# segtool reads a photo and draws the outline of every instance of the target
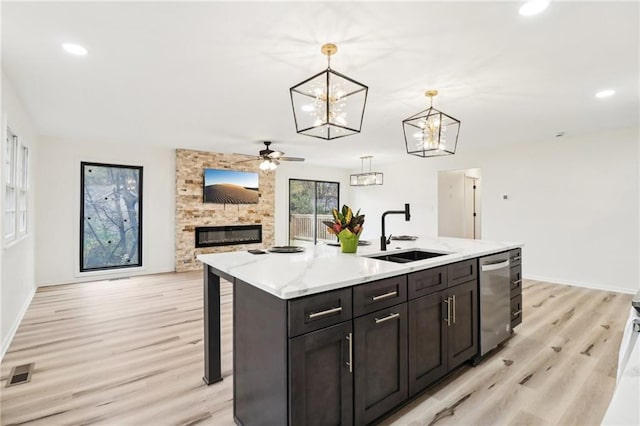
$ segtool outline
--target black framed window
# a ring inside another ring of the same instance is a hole
[[[336,241],[336,237],[328,233],[325,225],[321,222],[332,219],[331,209],[339,207],[339,182],[333,182],[297,179],[289,179],[289,244],[298,245],[302,242],[309,242],[315,244],[319,241]]]
[[[139,166],[131,166],[82,162],[81,167],[80,240],[80,272],[142,266],[142,190],[143,168]]]

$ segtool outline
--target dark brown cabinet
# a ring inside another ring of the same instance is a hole
[[[352,349],[352,321],[343,323],[290,339],[289,350],[289,409],[290,425],[353,425],[353,384],[351,363]]]
[[[408,304],[409,326],[409,360],[408,364],[409,382],[409,395],[412,396],[424,389],[447,373],[447,331],[448,327],[445,321],[449,311],[445,303],[446,297],[444,291],[412,300]]]
[[[234,351],[234,415],[236,423],[248,425],[370,425],[478,353],[478,259],[464,261],[354,286],[289,300],[282,300],[236,278],[234,282]],[[519,258],[512,270],[512,327],[521,322],[520,250],[512,255]]]
[[[355,425],[368,424],[388,411],[405,401],[408,397],[407,374],[407,303],[401,304],[354,319],[354,370],[355,390],[354,407]]]
[[[447,341],[448,354],[447,363],[449,371],[471,358],[478,352],[478,286],[477,279],[454,287],[447,291],[450,296],[451,314],[449,322]]]
[[[477,310],[478,294],[477,279],[450,288],[428,296],[424,296],[409,302],[409,395],[413,396],[476,354],[478,350]]]

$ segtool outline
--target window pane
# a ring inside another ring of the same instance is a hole
[[[5,211],[5,238],[9,238],[13,236],[14,236],[15,228],[15,212],[13,211]]]
[[[141,266],[141,209],[142,167],[134,167],[86,163],[82,163],[82,205],[81,260],[81,271]]]
[[[330,241],[332,242],[336,240],[336,236],[329,233],[328,234],[327,227],[321,222],[333,220],[331,210],[338,207],[338,197],[339,187],[338,183],[330,182],[317,182],[316,189],[316,208],[317,216],[316,220],[317,232],[317,241]]]
[[[314,242],[314,235],[315,231],[314,226],[315,182],[311,181],[295,180],[290,180],[289,197],[290,221],[290,228],[289,237],[291,246],[302,242]]]
[[[21,188],[26,190],[28,187],[29,165],[29,153],[27,147],[23,146],[21,149],[21,161],[20,174],[20,178],[18,183]]]
[[[331,210],[338,207],[339,184],[335,182],[314,181],[290,179],[289,188],[289,203],[290,215],[289,244],[296,245],[314,243],[320,241],[335,242],[337,238],[327,232],[323,221],[332,219]]]
[[[20,190],[18,197],[18,233],[22,235],[26,233],[27,229],[27,192],[24,190]]]
[[[5,156],[4,160],[5,178],[5,184],[13,185],[14,181],[15,159],[15,152],[16,138],[7,128],[7,138],[5,146]]]

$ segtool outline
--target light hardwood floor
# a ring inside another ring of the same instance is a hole
[[[125,279],[39,288],[2,364],[1,424],[65,425],[70,424],[139,425],[232,425],[231,286],[227,282],[222,285],[223,382],[206,387],[201,379],[203,370],[202,273],[163,274]],[[619,343],[632,296],[525,280],[523,323],[505,346],[477,367],[465,366],[384,421],[385,425],[479,424],[494,425],[599,424],[613,392]],[[30,383],[4,388],[11,367],[35,361],[35,370]]]

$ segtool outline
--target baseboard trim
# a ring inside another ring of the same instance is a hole
[[[2,346],[0,349],[0,362],[2,362],[7,351],[23,319],[26,312],[32,301],[35,294],[37,288],[34,287],[27,298],[20,311],[10,331],[6,337],[2,342]]]
[[[567,280],[558,278],[537,276],[530,275],[526,275],[524,278],[538,281],[542,281],[559,284],[567,285],[575,287],[587,288],[592,289],[616,292],[620,293],[629,294],[635,294],[639,289],[630,289],[621,287],[611,286],[605,286],[600,284],[594,283],[588,283],[584,282]]]
[[[43,287],[72,284],[106,280],[145,275],[150,275],[175,272],[175,269],[171,268],[161,269],[152,271],[148,270],[143,271],[139,270],[129,273],[123,273],[123,269],[113,273],[107,273],[99,275],[95,275],[80,277],[75,277],[71,278],[67,281],[62,282],[58,281],[46,281],[37,283],[37,287]]]

